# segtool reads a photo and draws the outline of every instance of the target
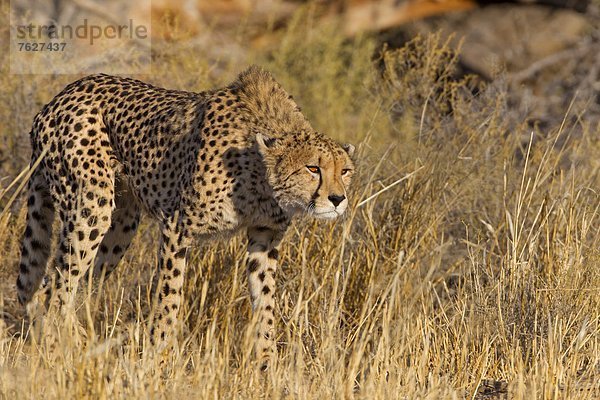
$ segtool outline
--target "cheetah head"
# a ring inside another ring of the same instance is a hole
[[[238,79],[229,86],[239,95],[243,105],[241,109],[248,124],[248,129],[256,134],[256,145],[266,168],[266,177],[273,191],[273,195],[281,208],[290,215],[304,212],[319,218],[331,219],[342,215],[348,206],[347,192],[354,169],[352,158],[354,147],[349,144],[340,144],[313,129],[293,99],[279,84],[269,72],[257,66],[252,66],[239,75]]]
[[[282,208],[289,214],[306,213],[317,218],[326,219],[333,219],[343,214],[348,205],[347,193],[354,170],[352,159],[354,148],[351,144],[340,144],[322,135],[313,132],[312,134],[304,133],[287,135],[276,139],[269,138],[261,134],[257,134],[257,143],[267,169],[267,178],[273,190],[274,197]]]

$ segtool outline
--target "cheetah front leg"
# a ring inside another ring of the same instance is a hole
[[[155,290],[159,297],[154,311],[153,324],[151,330],[151,340],[153,344],[159,344],[159,347],[165,347],[168,340],[174,339],[177,323],[177,316],[181,303],[187,252],[189,244],[178,226],[176,216],[172,222],[165,223],[162,228],[161,243],[159,251],[158,270],[158,280],[155,286]]]
[[[254,351],[261,364],[261,370],[266,370],[270,362],[274,361],[276,355],[274,310],[275,306],[274,294],[275,290],[275,275],[277,267],[278,246],[284,233],[262,228],[249,228],[248,233],[248,264],[247,268],[248,282],[253,311],[256,315],[256,341],[254,345]]]

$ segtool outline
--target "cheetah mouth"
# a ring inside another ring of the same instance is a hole
[[[329,210],[331,211],[316,212],[314,211],[310,214],[314,217],[320,219],[334,219],[342,215],[341,214],[341,213],[336,210]]]
[[[346,208],[345,203],[338,207],[328,206],[317,206],[314,201],[310,201],[308,205],[304,210],[305,213],[317,219],[325,219],[329,220],[337,218],[341,216],[345,212]]]

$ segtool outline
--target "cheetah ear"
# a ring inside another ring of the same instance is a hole
[[[259,132],[259,133],[256,134],[256,140],[258,145],[261,152],[261,153],[267,150],[273,149],[277,144],[277,139],[266,136]]]
[[[342,144],[342,147],[347,153],[350,157],[353,157],[355,150],[355,146],[349,143],[344,143],[346,144]]]

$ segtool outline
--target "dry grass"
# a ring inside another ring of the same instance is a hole
[[[0,398],[321,398],[482,398],[504,392],[514,399],[551,398],[600,398],[600,193],[598,127],[586,124],[584,108],[564,110],[564,123],[542,131],[511,110],[502,82],[486,85],[453,78],[455,55],[437,35],[418,39],[399,50],[376,53],[372,39],[359,39],[349,44],[336,35],[334,27],[311,27],[305,18],[297,18],[279,48],[269,55],[253,54],[248,61],[263,63],[292,92],[317,129],[358,144],[359,160],[351,207],[344,219],[333,224],[298,219],[293,225],[282,248],[278,292],[279,364],[267,374],[258,374],[249,361],[247,325],[251,317],[244,273],[244,244],[242,238],[198,244],[190,256],[178,350],[169,355],[162,370],[148,342],[147,319],[151,297],[149,285],[156,260],[156,232],[147,220],[117,272],[96,292],[83,291],[78,318],[85,332],[62,332],[60,323],[49,319],[45,326],[56,340],[39,342],[28,332],[13,289],[24,217],[22,207],[5,208],[6,195],[0,201],[7,214],[0,222],[0,308],[5,317],[0,329]],[[4,188],[28,162],[28,129],[34,113],[73,77],[0,76],[0,86],[5,93],[0,99],[1,176]],[[243,65],[219,61],[217,68],[197,53],[165,53],[149,80],[167,86],[196,90],[228,81]]]

